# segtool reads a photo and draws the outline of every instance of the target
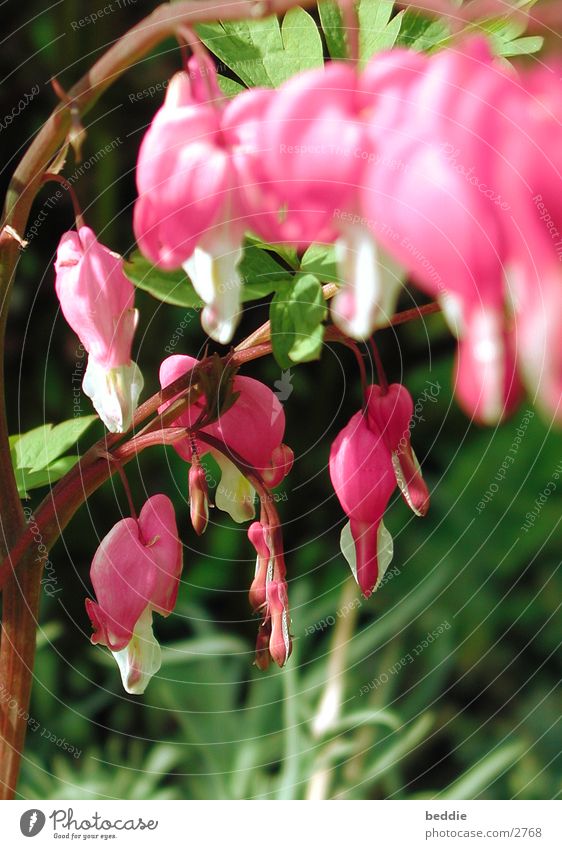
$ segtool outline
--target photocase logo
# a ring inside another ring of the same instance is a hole
[[[282,403],[288,400],[294,388],[292,384],[292,377],[290,369],[282,372],[281,379],[274,382],[275,394],[280,402]]]
[[[37,809],[32,809],[23,813],[20,819],[20,830],[24,836],[32,837],[38,835],[44,827],[46,820],[45,814],[41,811]]]

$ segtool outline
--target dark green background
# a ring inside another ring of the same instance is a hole
[[[90,625],[84,610],[89,565],[98,541],[127,508],[118,482],[104,486],[79,513],[51,554],[59,593],[43,597],[31,713],[39,730],[29,733],[20,791],[26,797],[244,798],[257,796],[304,797],[323,769],[332,770],[327,794],[361,798],[435,796],[495,798],[552,798],[560,792],[560,703],[555,696],[561,668],[555,654],[559,641],[560,483],[527,533],[521,527],[562,459],[562,440],[537,413],[526,431],[512,466],[481,514],[477,508],[512,445],[528,402],[502,428],[485,430],[470,425],[453,400],[450,377],[454,347],[440,317],[379,334],[390,378],[404,381],[417,400],[431,379],[442,386],[436,403],[425,403],[412,438],[433,496],[428,518],[415,520],[395,496],[386,521],[395,536],[395,574],[372,600],[362,603],[342,657],[342,727],[319,739],[310,726],[328,679],[334,680],[328,653],[333,639],[351,620],[337,613],[358,592],[347,586],[349,572],[337,546],[343,516],[331,489],[326,465],[331,441],[360,403],[354,358],[337,347],[325,348],[321,362],[293,369],[293,393],[286,402],[287,440],[297,456],[282,505],[293,617],[294,655],[286,669],[259,674],[251,662],[257,623],[249,617],[246,593],[254,568],[245,530],[215,511],[206,536],[198,540],[189,527],[186,502],[187,470],[171,450],[152,449],[128,469],[137,501],[160,490],[174,498],[185,549],[184,579],[175,616],[156,620],[156,633],[168,650],[160,675],[140,699],[123,694],[115,664],[89,642]],[[138,1],[77,30],[70,25],[104,3],[18,4],[10,0],[3,7],[5,33],[21,28],[2,45],[1,118],[37,83],[41,92],[0,136],[3,187],[27,143],[56,103],[49,77],[69,88],[109,43],[154,6]],[[77,340],[59,316],[53,285],[52,258],[61,233],[72,226],[71,206],[65,199],[52,208],[20,261],[10,317],[6,356],[9,419],[12,433],[72,417],[72,376]],[[132,102],[129,96],[166,79],[179,65],[178,49],[171,41],[133,68],[111,88],[88,117],[84,160],[117,138],[121,141],[74,183],[88,222],[111,248],[128,255],[133,246],[131,222],[135,158],[142,135],[163,95]],[[139,291],[140,320],[136,356],[146,378],[145,398],[157,387],[157,369],[173,331],[185,319],[185,310],[160,304]],[[246,312],[239,338],[267,319],[267,304],[254,304]],[[195,317],[179,351],[196,355],[205,341]],[[273,386],[281,371],[270,359],[244,370]],[[411,663],[404,661],[426,635],[446,621],[451,626]],[[31,214],[30,225],[55,187],[42,189]],[[77,759],[47,738],[62,738],[82,752]],[[388,682],[361,696],[361,688],[387,672]],[[70,156],[66,175],[77,168]]]

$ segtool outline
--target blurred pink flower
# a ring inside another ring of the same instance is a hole
[[[137,184],[139,195],[134,212],[134,228],[139,245],[144,254],[161,267],[171,269],[183,266],[205,305],[201,318],[203,328],[216,341],[223,344],[230,342],[239,318],[241,278],[237,267],[241,259],[245,224],[239,202],[237,163],[242,154],[232,149],[237,139],[222,130],[223,103],[218,87],[215,69],[210,59],[203,63],[199,57],[190,57],[187,72],[179,72],[170,80],[164,104],[155,117],[141,144],[137,167]]]
[[[107,427],[111,432],[123,432],[129,428],[143,385],[142,373],[131,359],[132,342],[139,315],[134,308],[134,286],[123,273],[123,258],[100,243],[90,228],[82,225],[79,230],[64,233],[59,243],[55,265],[56,274],[55,287],[64,317],[77,335],[89,355],[88,363],[83,382],[84,392],[92,399],[94,406]]]
[[[370,128],[380,156],[367,169],[362,198],[365,213],[383,246],[426,293],[440,301],[454,333],[463,341],[457,362],[458,396],[468,413],[485,424],[501,420],[512,408],[519,391],[511,344],[504,228],[508,201],[498,181],[497,160],[505,154],[498,106],[512,87],[512,77],[492,57],[485,41],[477,38],[467,41],[460,50],[448,49],[430,57],[412,58],[406,54],[375,57],[365,76],[371,88],[381,87],[380,110],[375,100]]]

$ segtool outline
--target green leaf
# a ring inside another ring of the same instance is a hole
[[[325,38],[328,51],[332,59],[342,59],[347,58],[348,54],[346,41],[341,12],[338,4],[330,0],[325,0],[318,4],[318,9],[321,23]]]
[[[280,53],[283,49],[280,27],[276,16],[260,20],[233,22],[227,21],[220,23],[203,23],[196,26],[197,33],[207,47],[248,86],[257,86],[274,87],[275,83],[270,76],[268,67],[265,62],[265,57]]]
[[[402,17],[400,31],[396,41],[396,46],[402,46],[422,52],[428,52],[437,47],[450,36],[449,29],[443,21],[428,18],[418,11],[408,8]]]
[[[55,426],[48,424],[40,426],[24,434],[10,436],[10,450],[19,496],[27,499],[29,490],[54,483],[70,470],[79,459],[79,455],[61,456],[66,450],[74,445],[97,417],[92,415],[72,419]]]
[[[518,17],[496,18],[476,23],[475,28],[489,37],[492,49],[497,55],[505,57],[530,54],[536,52],[541,49],[544,39],[540,36],[528,36],[520,38],[527,28],[527,22],[524,16]],[[530,2],[518,2],[515,7],[528,11],[535,4],[536,0],[530,0]]]
[[[142,289],[164,303],[199,310],[203,305],[201,298],[197,295],[189,278],[182,269],[170,272],[164,271],[155,266],[138,251],[134,251],[125,265],[125,273],[138,288]],[[279,264],[265,249],[250,243],[246,247],[240,266],[240,273],[244,283],[242,294],[242,302],[256,300],[267,296],[276,291],[280,283],[290,278],[290,273]]]
[[[395,43],[400,31],[404,12],[400,12],[392,18],[394,6],[393,0],[361,0],[358,8],[359,30],[359,44],[360,62],[363,67],[374,54],[382,50],[390,49]],[[346,38],[341,12],[337,4],[329,0],[319,4],[319,10],[320,18],[330,56],[337,59],[346,58],[348,54]]]
[[[199,36],[208,48],[249,87],[261,86],[274,88],[299,71],[323,65],[322,42],[316,25],[312,17],[300,7],[295,7],[285,14],[281,27],[276,16],[259,20],[200,24],[196,27]]]
[[[541,36],[526,36],[506,43],[497,48],[497,54],[507,58],[513,56],[533,54],[541,50],[545,39]]]
[[[296,278],[292,287],[287,286],[278,291],[272,301],[270,311],[272,347],[274,355],[281,368],[286,369],[295,363],[313,360],[320,356],[324,329],[321,322],[326,318],[327,310],[318,278],[311,274],[305,274]]]
[[[29,498],[29,491],[42,487],[50,485],[56,482],[72,469],[79,459],[79,455],[62,457],[55,461],[44,469],[32,472],[28,469],[22,468],[14,468],[16,482],[20,498]]]
[[[358,10],[359,25],[360,61],[363,67],[375,53],[393,47],[399,34],[404,13],[401,12],[392,18],[394,6],[393,0],[361,0]]]
[[[11,437],[11,446],[16,462],[16,468],[26,468],[33,472],[44,469],[73,445],[97,418],[95,415],[73,418],[55,426],[48,424],[40,426],[22,435]]]
[[[183,270],[171,271],[164,271],[155,266],[138,251],[134,251],[124,265],[124,271],[127,277],[138,287],[164,303],[189,308],[201,308],[203,302],[195,292],[189,279]]]
[[[291,276],[290,272],[282,267],[267,251],[255,245],[247,245],[240,266],[241,275],[244,281],[242,296],[243,302],[260,299],[267,296],[276,291],[284,283],[290,280]]]
[[[230,98],[245,90],[245,87],[236,81],[228,77],[218,74],[217,77],[220,89],[225,96]]]
[[[321,66],[323,65],[323,50],[321,38],[316,24],[308,12],[296,5],[286,13],[283,19],[281,30],[284,50],[283,59],[284,68],[278,68],[278,74],[283,74],[283,79],[279,78],[277,85],[297,72]]]
[[[340,278],[337,267],[335,253],[335,247],[332,245],[327,246],[325,245],[313,243],[305,252],[302,258],[300,270],[305,273],[310,273],[316,275],[320,280],[330,282],[340,282]]]

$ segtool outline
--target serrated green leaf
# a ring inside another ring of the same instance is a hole
[[[274,355],[279,365],[284,369],[290,368],[293,364],[317,359],[321,351],[324,329],[322,323],[326,316],[327,310],[318,278],[311,274],[305,274],[295,278],[293,285],[284,287],[278,291],[272,301],[270,311],[272,347]]]
[[[346,41],[341,12],[338,4],[330,0],[325,0],[318,4],[318,9],[321,23],[325,38],[328,51],[332,59],[345,59],[348,55],[347,45]]]
[[[278,85],[295,73],[323,65],[323,51],[321,38],[316,24],[310,14],[299,6],[295,6],[286,13],[283,19],[281,30],[284,51],[283,56],[283,68],[278,68],[278,74],[283,74],[283,78],[279,78]]]
[[[269,243],[265,242],[261,239],[251,233],[246,233],[246,242],[247,246],[256,247],[276,254],[288,265],[294,270],[298,269],[300,265],[297,249],[285,246],[287,245]]]
[[[275,83],[269,72],[269,63],[265,63],[264,58],[283,51],[281,32],[277,18],[273,16],[260,20],[233,22],[227,21],[220,23],[203,23],[196,26],[197,33],[206,46],[248,86],[257,86],[274,87]]]
[[[12,438],[11,448],[15,467],[21,469],[26,469],[32,472],[38,472],[45,469],[64,453],[69,448],[75,445],[77,441],[98,417],[92,416],[77,417],[54,426],[50,424],[40,426],[26,433]]]
[[[400,31],[403,15],[403,11],[392,18],[394,6],[393,0],[361,0],[358,10],[359,29],[359,42],[360,62],[363,67],[375,53],[393,47]]]
[[[528,36],[520,38],[527,28],[527,20],[523,16],[519,17],[497,18],[478,22],[474,28],[488,36],[493,52],[499,56],[508,57],[533,53],[541,49],[544,39],[540,36]],[[517,7],[529,10],[534,4],[534,0],[531,2],[519,3]]]
[[[265,250],[255,245],[247,245],[240,266],[240,272],[244,282],[242,301],[249,301],[266,297],[278,289],[280,285],[290,280],[291,276],[289,271],[285,269]]]
[[[448,27],[443,21],[425,17],[421,12],[408,8],[402,17],[400,31],[395,42],[397,46],[403,46],[421,52],[428,52],[436,48],[449,37],[450,33]]]
[[[274,88],[299,71],[323,65],[322,42],[316,25],[312,17],[299,6],[287,11],[281,27],[276,16],[258,20],[201,24],[197,26],[198,35],[210,50],[248,86],[260,86]]]

